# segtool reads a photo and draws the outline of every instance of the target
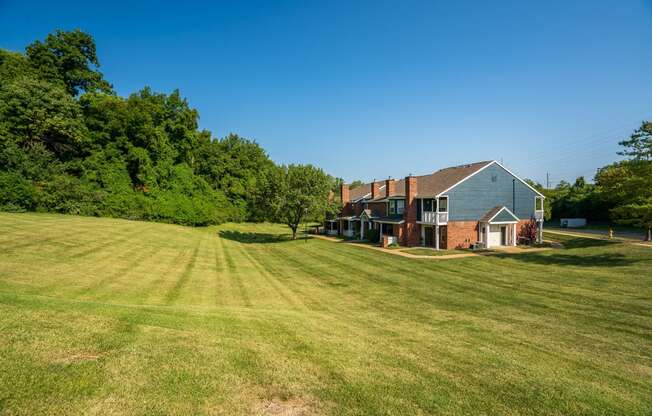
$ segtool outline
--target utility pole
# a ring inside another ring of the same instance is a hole
[[[547,171],[546,176],[546,189],[550,189],[549,173]]]

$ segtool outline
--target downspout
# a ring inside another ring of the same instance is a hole
[[[513,184],[512,182],[513,187],[512,191],[512,211],[516,216],[515,203],[515,179],[513,179]]]

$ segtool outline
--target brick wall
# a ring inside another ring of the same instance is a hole
[[[385,197],[388,198],[393,195],[396,194],[396,183],[394,179],[387,179],[385,182]]]
[[[349,185],[342,183],[340,186],[340,194],[342,203],[342,207],[341,216],[349,216],[354,214],[354,208],[350,201],[350,196]]]
[[[465,248],[469,248],[471,244],[477,241],[478,237],[478,221],[449,221],[447,227],[447,249]]]
[[[380,183],[374,180],[371,185],[371,199],[374,199],[380,197]]]
[[[371,202],[373,203],[368,203],[368,207],[374,214],[375,215],[382,216],[386,216],[387,214],[387,204],[384,202]]]
[[[396,237],[399,244],[402,244],[404,240],[404,225],[406,224],[393,224],[393,235]]]
[[[416,197],[417,191],[417,178],[412,176],[405,177],[405,192],[406,198],[404,216],[405,221],[404,226],[404,237],[403,244],[409,247],[417,246],[420,245],[420,233],[418,224],[416,224],[417,216],[417,201]]]

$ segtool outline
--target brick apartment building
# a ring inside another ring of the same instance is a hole
[[[365,239],[365,233],[372,229],[378,230],[381,240],[406,246],[428,246],[440,249],[467,248],[472,244],[480,243],[486,247],[517,245],[524,223],[536,220],[539,240],[542,232],[544,196],[496,161],[486,161],[442,169],[429,175],[409,176],[399,180],[391,179],[376,181],[351,189],[344,183],[341,187],[342,210],[339,216],[326,221],[326,233],[351,238]]]

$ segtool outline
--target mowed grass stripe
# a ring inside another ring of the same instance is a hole
[[[259,414],[273,402],[284,411],[297,404],[308,414],[358,415],[369,414],[603,415],[608,414],[648,415],[652,407],[652,349],[652,277],[647,273],[652,255],[620,245],[594,246],[576,240],[569,249],[515,256],[482,257],[433,262],[399,258],[358,247],[319,240],[287,241],[287,228],[271,224],[228,224],[203,230],[147,222],[138,233],[133,233],[134,222],[76,217],[0,214],[0,229],[6,229],[12,241],[58,235],[57,241],[0,253],[0,368],[1,407],[10,414]],[[81,257],[74,256],[104,243],[106,247]],[[2,221],[21,225],[2,228]],[[37,226],[45,217],[46,227]]]
[[[268,298],[274,301],[272,307],[279,307],[296,309],[301,303],[299,299],[290,291],[281,284],[278,279],[269,272],[268,265],[261,262],[257,258],[263,257],[262,248],[258,245],[251,248],[246,248],[240,245],[241,253],[263,279],[269,288],[271,288],[271,292],[268,292]],[[275,296],[271,296],[273,292]],[[251,252],[255,254],[250,254]]]

